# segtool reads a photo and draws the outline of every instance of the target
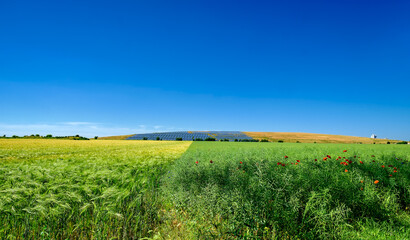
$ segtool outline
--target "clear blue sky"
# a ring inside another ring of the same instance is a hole
[[[345,0],[335,1],[159,1],[16,1],[0,1],[0,134],[46,134],[99,136],[157,131],[190,130],[222,130],[303,132],[369,136],[374,133],[383,138],[410,140],[410,1]]]

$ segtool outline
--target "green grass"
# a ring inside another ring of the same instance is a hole
[[[166,222],[157,235],[165,238],[234,239],[240,238],[249,239],[286,239],[410,239],[410,191],[409,146],[389,145],[319,144],[242,143],[219,143],[195,142],[183,156],[177,161],[164,179],[163,190],[169,205],[164,215]],[[349,165],[341,165],[344,157],[352,161]],[[331,159],[323,160],[329,154]],[[286,165],[278,165],[278,161]],[[394,174],[394,166],[398,170]],[[342,160],[335,160],[340,156]]]
[[[18,140],[0,140],[0,239],[133,239],[145,236],[150,236],[160,221],[158,214],[161,204],[158,191],[159,181],[159,176],[165,172],[165,168],[185,151],[190,143],[186,142],[158,141],[111,141],[29,140],[16,139]]]

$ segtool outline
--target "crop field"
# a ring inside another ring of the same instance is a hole
[[[410,145],[389,145],[281,143],[212,142],[95,140],[91,141],[1,139],[0,144],[0,239],[138,239],[144,237],[157,239],[409,239],[410,233]]]
[[[381,139],[377,139],[379,138],[374,139],[367,137],[359,137],[340,135],[321,134],[309,133],[285,132],[243,132],[247,135],[251,137],[259,140],[264,139],[274,142],[282,141],[286,142],[290,142],[297,143],[295,142],[308,143],[353,143],[374,144],[372,143],[381,144],[385,144],[389,142],[392,143],[400,142],[399,140]]]
[[[185,154],[173,166],[165,178],[163,185],[164,194],[173,207],[167,212],[168,222],[160,233],[167,238],[208,239],[360,239],[410,239],[410,174],[409,163],[410,149],[408,145],[311,144],[261,143],[225,143],[195,142]]]
[[[159,182],[158,178],[168,164],[179,157],[189,146],[190,142],[118,141],[110,140],[98,141],[45,140],[0,140],[0,239],[129,239],[149,235],[148,231],[158,224],[157,207],[160,203],[158,197],[157,186]]]

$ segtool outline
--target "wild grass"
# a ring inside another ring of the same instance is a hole
[[[168,239],[348,239],[410,239],[410,173],[409,164],[410,150],[409,146],[389,145],[323,144],[241,143],[221,143],[195,142],[183,156],[179,159],[165,176],[163,182],[163,190],[168,206],[164,211],[164,222],[156,236]],[[323,161],[328,154],[332,157]]]
[[[165,172],[166,166],[179,157],[189,146],[190,142],[156,141],[111,141],[29,140],[2,140],[0,142],[0,239],[135,239],[152,235],[161,220],[157,217],[162,204],[159,195],[159,176]]]

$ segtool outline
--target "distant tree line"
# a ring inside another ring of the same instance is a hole
[[[79,135],[71,136],[54,136],[50,134],[48,134],[44,136],[42,136],[38,134],[33,134],[31,135],[27,135],[21,136],[13,135],[10,137],[5,136],[7,135],[0,136],[0,138],[15,139],[61,139],[78,140],[88,140],[90,139]],[[99,138],[96,135],[95,139]]]

